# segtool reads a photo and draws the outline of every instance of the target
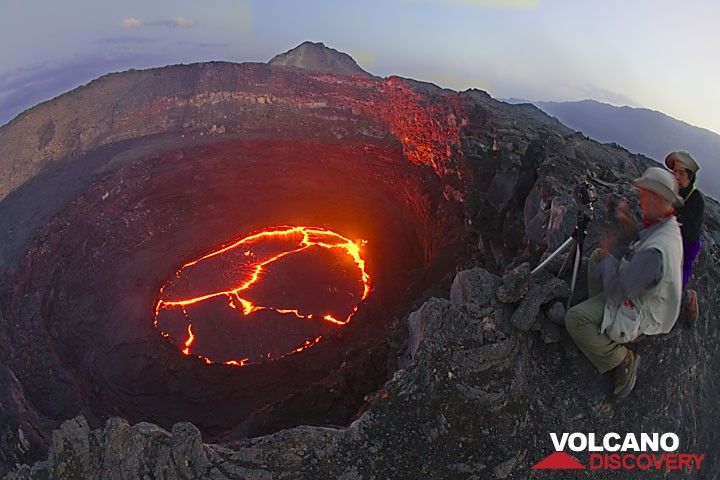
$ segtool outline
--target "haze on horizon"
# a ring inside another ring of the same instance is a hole
[[[715,25],[720,15],[720,2],[713,0],[670,1],[654,0],[580,2],[573,0],[373,0],[362,2],[319,0],[211,0],[207,2],[130,0],[122,3],[81,0],[66,2],[0,0],[0,124],[6,123],[23,110],[112,71],[212,60],[264,62],[306,40],[317,41],[352,55],[363,68],[378,76],[397,75],[431,82],[460,91],[472,87],[485,90],[498,99],[510,97],[556,101],[592,99],[607,103],[653,109],[700,127],[720,132],[720,99],[715,86],[720,74],[720,31]]]

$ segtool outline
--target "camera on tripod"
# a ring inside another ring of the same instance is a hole
[[[594,204],[597,199],[597,193],[595,187],[587,181],[581,181],[576,187],[573,194],[578,203],[577,224],[570,237],[530,273],[535,274],[543,268],[555,257],[569,247],[571,247],[571,251],[563,263],[558,276],[562,275],[566,268],[573,262],[573,270],[571,282],[570,295],[566,303],[569,307],[574,292],[581,261],[584,241],[587,234],[587,230],[588,224],[592,221],[594,214]]]
[[[576,227],[571,236],[582,243],[587,233],[587,227],[594,217],[594,205],[597,199],[597,193],[595,187],[587,181],[581,181],[576,187],[574,191],[574,195],[579,204],[578,209]]]
[[[581,204],[592,208],[594,204],[597,199],[597,193],[595,188],[592,184],[587,181],[581,181],[576,187],[574,193],[576,199],[580,201]]]

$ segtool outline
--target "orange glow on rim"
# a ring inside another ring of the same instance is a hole
[[[335,232],[320,227],[284,226],[266,229],[251,234],[184,264],[177,270],[173,278],[162,286],[153,309],[153,325],[160,331],[161,335],[177,345],[183,354],[199,358],[207,364],[218,363],[234,366],[246,366],[255,362],[244,356],[227,360],[216,360],[193,350],[198,334],[188,313],[188,309],[195,307],[209,300],[225,297],[229,308],[246,318],[258,312],[270,312],[303,320],[320,320],[338,328],[347,325],[358,310],[359,303],[366,299],[370,292],[370,277],[366,270],[366,264],[361,252],[367,242],[363,239],[355,242]],[[363,291],[360,298],[347,316],[339,316],[330,312],[302,311],[297,308],[282,308],[270,305],[258,305],[252,297],[251,287],[258,286],[269,266],[287,257],[306,251],[312,247],[340,253],[350,258],[358,272],[358,287]],[[192,296],[173,298],[173,294],[166,293],[167,287],[182,277],[187,270],[213,258],[231,253],[238,249],[247,249],[238,251],[250,263],[242,274],[238,274],[237,283],[226,289],[217,289]],[[157,322],[162,312],[180,310],[187,323],[186,336],[183,342],[175,341]],[[252,261],[256,255],[254,248],[262,241],[282,240],[293,246]],[[306,350],[318,344],[325,337],[318,335],[306,339],[283,354],[273,355],[268,352],[262,356],[268,359],[276,359]]]

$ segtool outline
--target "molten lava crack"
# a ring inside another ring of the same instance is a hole
[[[366,241],[355,242],[332,231],[315,227],[294,226],[270,228],[251,234],[184,264],[161,288],[153,312],[153,325],[186,355],[193,355],[206,362],[242,366],[301,352],[315,345],[338,328],[348,324],[362,302],[370,293],[370,279],[360,250]]]

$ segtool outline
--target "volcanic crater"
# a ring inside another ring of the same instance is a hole
[[[463,223],[458,176],[447,176],[459,146],[458,127],[463,120],[454,94],[395,78],[344,77],[265,65],[211,63],[111,75],[38,107],[43,114],[25,113],[5,127],[17,151],[23,153],[28,136],[14,134],[38,121],[41,140],[28,155],[43,159],[29,172],[12,172],[2,206],[7,221],[26,226],[3,251],[5,262],[15,267],[3,286],[2,305],[12,351],[4,361],[11,367],[27,399],[47,426],[81,413],[95,423],[111,415],[170,426],[179,421],[190,421],[215,440],[262,434],[298,424],[345,424],[357,416],[366,396],[386,381],[393,368],[392,331],[415,297],[455,268],[447,253],[453,249]],[[48,432],[38,431],[31,440],[41,446]]]

